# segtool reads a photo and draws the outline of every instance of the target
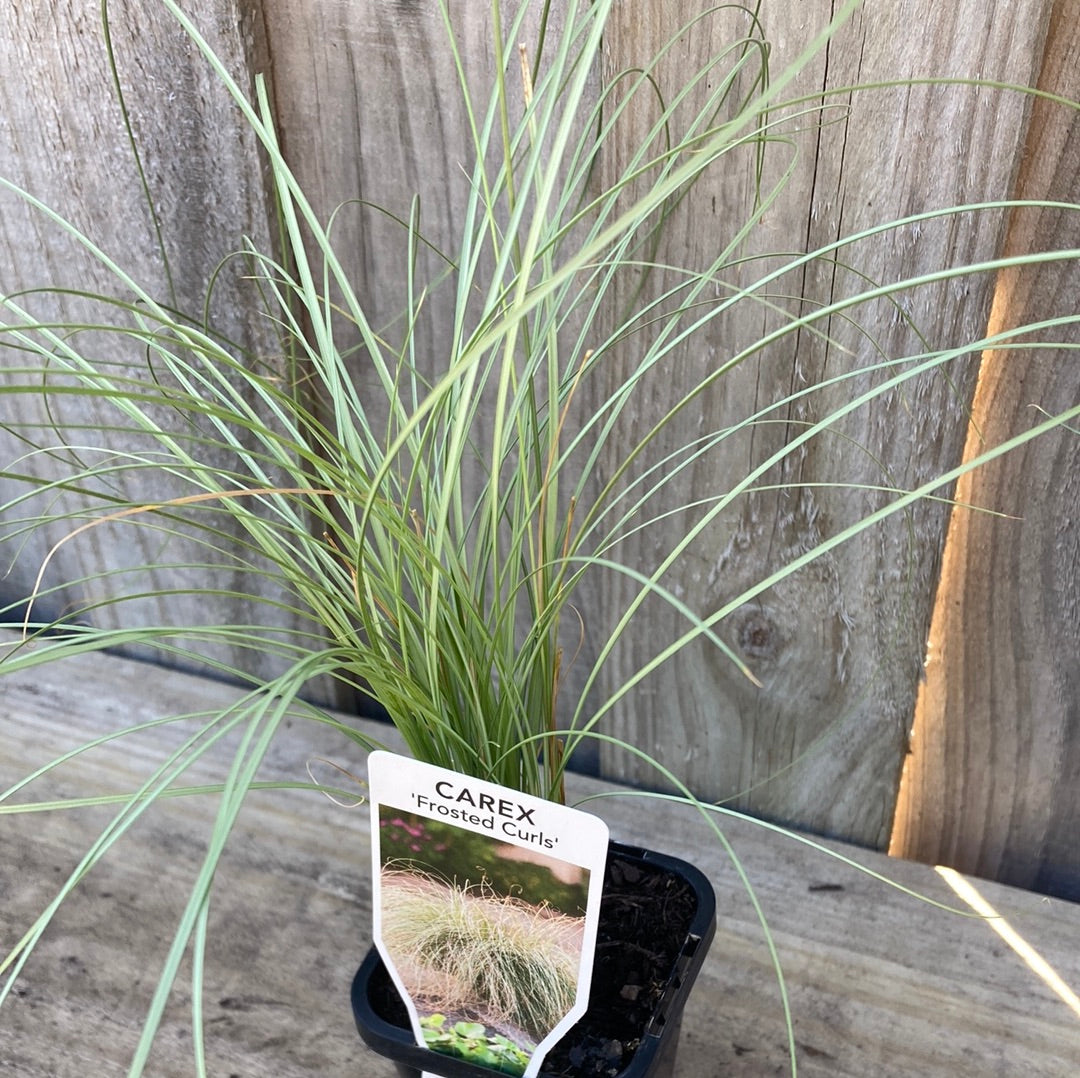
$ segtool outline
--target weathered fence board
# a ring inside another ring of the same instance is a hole
[[[36,1],[5,6],[0,14],[0,174],[27,189],[85,233],[155,298],[200,318],[210,278],[223,257],[239,249],[244,235],[269,250],[270,212],[253,136],[181,28],[162,6],[134,0],[113,0],[108,7],[119,78],[172,275],[166,274],[108,63],[99,0]],[[112,595],[189,585],[217,561],[222,590],[244,586],[242,574],[231,580],[228,560],[179,535],[117,523],[94,528],[56,550],[42,587],[68,584],[40,599],[39,616],[77,615]],[[58,225],[7,192],[0,192],[0,292],[60,287],[130,299],[130,291]],[[115,412],[87,395],[44,400],[20,394],[17,419],[45,445],[59,441],[48,429],[58,423],[93,448],[23,466],[56,477],[104,454],[131,454],[132,465],[122,480],[127,495],[153,503],[179,493],[152,463],[153,443],[115,430]],[[173,595],[98,607],[92,616],[105,625],[250,622],[252,614],[236,598]],[[187,7],[242,85],[251,82],[249,51],[255,32],[234,0],[195,0]],[[217,279],[211,309],[216,329],[264,356],[272,338],[241,284],[246,267],[238,260]],[[12,602],[31,593],[41,562],[79,521],[62,521],[51,527],[35,527],[0,585],[0,598]],[[23,302],[37,316],[99,321],[117,316],[95,303],[37,293]],[[149,358],[115,335],[102,336],[98,346],[103,362],[149,363]],[[256,656],[222,651],[217,658],[266,674]],[[2,468],[26,451],[26,446],[0,435]],[[50,493],[26,501],[26,516],[57,510]],[[84,502],[69,492],[65,504],[74,514]],[[0,491],[14,497],[17,484],[0,478]]]
[[[912,713],[946,519],[944,506],[928,501],[835,551],[737,611],[720,630],[764,684],[757,689],[712,647],[687,651],[620,708],[616,729],[657,756],[701,794],[877,847],[888,841],[901,762]],[[809,249],[908,213],[1010,195],[1028,107],[1020,96],[956,87],[903,87],[826,99],[826,111],[789,124],[798,158],[793,177],[747,253]],[[956,464],[961,454],[977,355],[886,395],[785,461],[761,480],[784,487],[741,497],[664,582],[702,613],[717,609],[803,551],[890,499],[871,490],[814,488],[825,482],[909,489]],[[932,5],[868,4],[803,71],[787,93],[812,95],[855,83],[942,72],[1028,83],[1038,71],[1047,4],[1014,5],[1006,19],[984,4]],[[919,332],[933,348],[981,338],[994,279],[984,276],[903,295],[903,313],[883,303],[854,310],[859,331],[837,317],[824,327],[832,341],[803,332],[754,355],[685,418],[678,434],[720,429],[806,385],[889,358],[924,352]],[[872,281],[894,281],[944,265],[993,257],[1001,247],[1001,213],[904,228],[843,250],[772,287],[769,298],[790,310],[836,300]],[[803,429],[884,376],[862,375],[771,414],[721,454],[694,468],[672,498],[712,498]],[[753,161],[745,154],[689,195],[669,231],[659,258],[705,265],[749,212]],[[683,386],[777,323],[762,306],[746,302],[734,317],[717,323],[655,386],[656,408],[670,407]],[[621,64],[644,58],[686,18],[685,5],[654,3],[621,7],[606,43]],[[833,4],[765,4],[761,12],[777,75],[827,22]],[[677,616],[657,604],[657,622],[620,648],[612,665],[615,683],[639,667],[680,629]],[[725,34],[696,25],[659,81],[696,69]],[[649,766],[605,749],[605,772],[652,784]],[[633,584],[615,581],[595,598],[605,611],[625,603]],[[789,162],[789,149],[781,143],[767,150],[766,188]],[[646,533],[630,546],[634,559],[655,560],[654,538]],[[751,262],[738,284],[762,271]]]
[[[963,503],[990,509],[1006,516],[956,510],[950,529],[922,697],[893,848],[895,852],[1080,901],[1080,488],[1080,443],[1075,432],[1063,431],[1022,448],[960,482],[957,498]],[[1001,352],[985,359],[975,400],[969,453],[1024,430],[1040,417],[1033,405],[1060,410],[1080,401],[1080,358],[1074,352]],[[1071,115],[1045,102],[1036,104],[1017,192],[1023,197],[1080,200],[1080,129]],[[997,331],[1059,313],[1080,297],[1080,273],[1075,266],[1026,267],[1003,275],[991,326]],[[1039,86],[1053,92],[1080,91],[1080,25],[1075,4],[1059,4]],[[1009,253],[1080,245],[1080,221],[1074,211],[1016,211],[1005,247]],[[1080,344],[1075,326],[1065,338]]]

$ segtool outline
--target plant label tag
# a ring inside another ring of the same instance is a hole
[[[495,1073],[531,1078],[538,1074],[545,1054],[587,1009],[609,835],[606,823],[588,813],[385,751],[368,756],[373,862],[373,939],[407,1007],[416,1041],[432,1051],[491,1068]]]

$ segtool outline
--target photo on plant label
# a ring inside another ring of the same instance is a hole
[[[380,916],[382,941],[416,1009],[426,1044],[436,1051],[482,1064],[506,1074],[523,1075],[535,1048],[574,1006],[580,972],[590,872],[535,849],[510,844],[490,836],[383,805],[379,806]]]

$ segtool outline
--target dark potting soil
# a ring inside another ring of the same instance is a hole
[[[541,1078],[614,1078],[627,1067],[664,994],[682,950],[698,902],[692,888],[681,876],[656,866],[611,855],[607,861],[589,1006],[585,1015],[547,1055]],[[370,997],[374,1010],[385,1020],[406,1029],[410,1026],[407,1011],[383,966],[371,982]]]

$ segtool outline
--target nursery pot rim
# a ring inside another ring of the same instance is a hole
[[[661,999],[641,1035],[640,1042],[629,1062],[615,1078],[649,1078],[656,1073],[652,1068],[673,1053],[678,1037],[682,1011],[715,933],[715,895],[711,882],[695,865],[672,855],[611,840],[608,855],[639,862],[682,876],[694,891],[697,905],[671,976]],[[464,1060],[438,1054],[417,1044],[411,1030],[390,1023],[375,1012],[368,998],[368,987],[372,976],[384,963],[373,945],[358,969],[351,986],[351,1003],[358,1032],[367,1045],[380,1054],[394,1060],[403,1074],[437,1073],[447,1078],[488,1078],[497,1072]],[[540,1078],[555,1078],[547,1071],[541,1070]]]

